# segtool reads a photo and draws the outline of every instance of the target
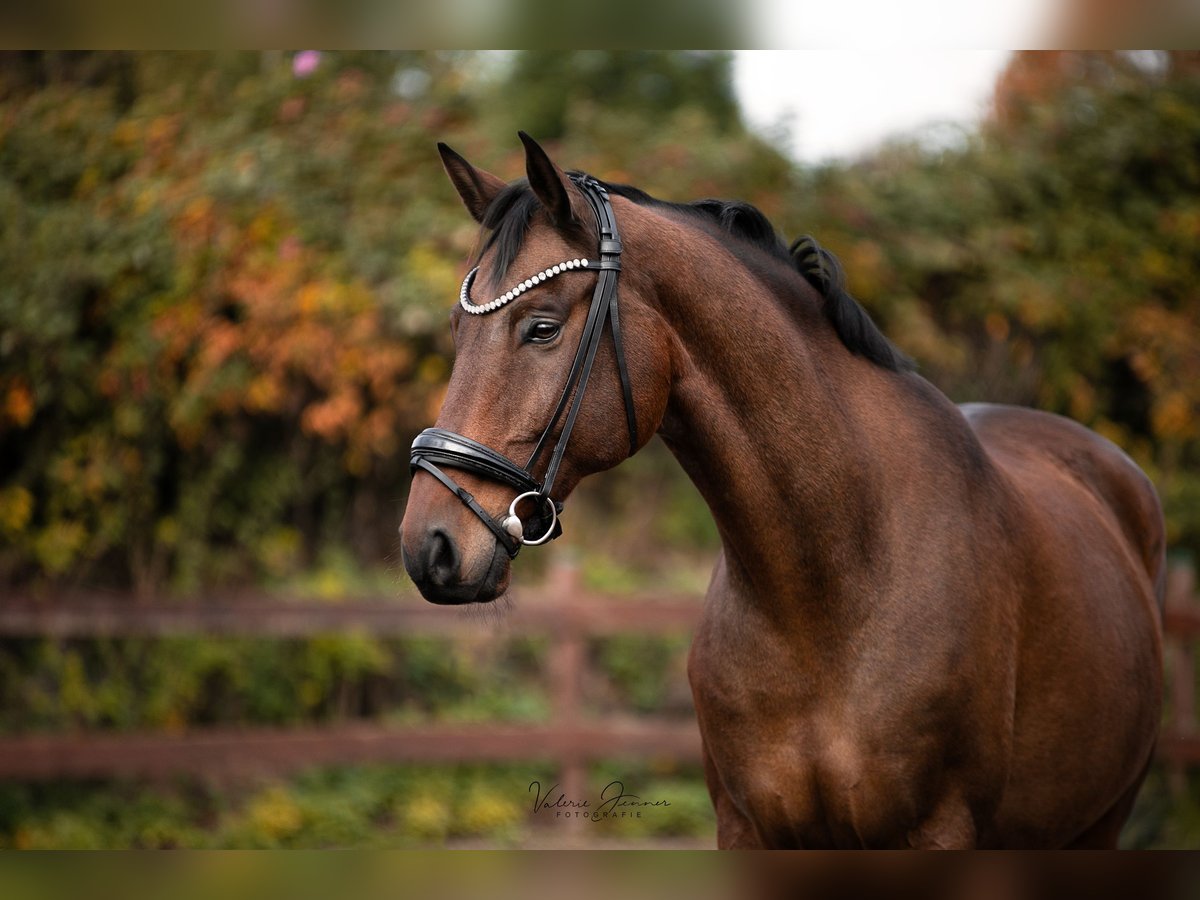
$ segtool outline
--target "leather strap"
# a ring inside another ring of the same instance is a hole
[[[583,177],[593,190],[586,192],[597,218],[600,232],[601,267],[614,269],[613,294],[608,307],[619,379],[621,385],[626,414],[630,450],[628,456],[633,456],[638,450],[638,431],[636,414],[619,325],[618,310],[618,298],[616,294],[616,274],[621,268],[620,258],[623,248],[614,212],[606,189],[594,179],[587,176]]]
[[[411,462],[412,467],[421,469],[432,475],[455,494],[493,533],[511,558],[516,558],[522,543],[504,530],[478,503],[473,496],[431,462],[419,456],[413,456]]]
[[[622,390],[625,408],[629,441],[629,456],[631,457],[638,451],[638,432],[635,408],[632,395],[631,384],[628,374],[618,317],[618,305],[615,296],[609,307],[609,314],[619,380]]]
[[[588,200],[596,217],[600,240],[600,261],[589,261],[588,269],[597,270],[599,274],[588,316],[573,363],[559,401],[526,466],[527,470],[532,471],[569,401],[570,409],[547,466],[543,492],[549,494],[553,486],[582,402],[606,320],[612,321],[615,354],[625,407],[631,457],[638,448],[636,413],[620,335],[616,293],[622,247],[619,231],[606,188],[590,176],[571,176]]]

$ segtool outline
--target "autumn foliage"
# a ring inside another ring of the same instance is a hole
[[[852,164],[801,169],[739,123],[723,57],[602,54],[539,81],[536,58],[499,74],[473,54],[326,54],[321,57],[259,54],[21,56],[0,59],[0,519],[0,581],[190,587],[288,572],[332,542],[371,562],[390,554],[407,481],[406,444],[435,417],[452,356],[445,316],[476,233],[441,174],[433,144],[441,139],[506,178],[520,174],[518,100],[536,90],[556,154],[568,164],[675,199],[736,196],[760,205],[788,237],[810,231],[841,256],[853,290],[931,379],[958,400],[985,399],[1031,404],[1073,416],[1119,442],[1155,477],[1166,502],[1173,544],[1200,551],[1200,78],[1189,69],[1145,68],[1112,54],[1008,73],[1001,113],[978,133],[894,144]],[[650,70],[675,85],[668,104],[639,88]],[[633,465],[623,478],[662,477]],[[589,78],[627,88],[601,92]]]

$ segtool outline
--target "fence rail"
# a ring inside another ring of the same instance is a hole
[[[581,631],[593,637],[640,631],[685,630],[693,626],[701,610],[697,598],[662,596],[627,598],[580,592],[559,593],[544,591],[522,597],[512,609],[489,621],[490,613],[479,614],[413,601],[403,605],[392,600],[327,603],[272,601],[251,598],[235,601],[135,604],[119,599],[78,596],[47,603],[28,597],[7,598],[0,606],[0,637],[37,636],[66,638],[107,637],[160,637],[189,634],[299,637],[358,630],[382,637],[477,634],[491,625],[506,632],[529,634],[560,634]]]
[[[0,741],[0,773],[26,781],[71,778],[132,777],[155,778],[198,773],[216,777],[273,774],[314,766],[390,762],[428,763],[537,761],[582,763],[611,756],[616,746],[624,756],[692,761],[699,760],[700,740],[694,722],[650,719],[611,720],[557,724],[422,725],[400,728],[359,724],[322,728],[290,729],[215,729],[179,734],[162,733],[17,736]]]
[[[508,634],[551,634],[553,638],[547,675],[551,688],[552,724],[407,725],[345,724],[321,728],[273,729],[210,729],[178,733],[19,735],[0,738],[0,778],[26,780],[97,777],[158,777],[181,774],[230,775],[285,772],[312,766],[372,762],[464,762],[546,760],[558,764],[561,784],[567,795],[583,793],[587,761],[626,756],[693,761],[700,759],[700,740],[694,721],[636,717],[594,719],[580,715],[581,689],[587,666],[586,641],[591,637],[633,632],[661,634],[689,632],[699,617],[700,603],[696,597],[649,595],[638,598],[617,598],[581,591],[572,569],[556,569],[544,591],[524,595],[503,618],[490,623],[463,612],[416,603],[366,602],[332,604],[227,599],[193,603],[138,604],[102,597],[55,598],[52,604],[33,597],[11,597],[0,604],[0,637],[31,636],[78,637],[202,634],[292,637],[358,629],[379,636],[478,634],[490,628]],[[1164,626],[1168,673],[1166,715],[1158,752],[1175,783],[1181,785],[1186,767],[1200,765],[1200,736],[1196,712],[1196,646],[1200,639],[1200,610],[1190,569],[1172,570]]]

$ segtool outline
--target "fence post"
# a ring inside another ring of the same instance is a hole
[[[1172,635],[1167,631],[1165,647],[1171,674],[1170,687],[1170,713],[1167,724],[1167,739],[1191,736],[1197,729],[1195,686],[1196,682],[1194,640],[1188,633]],[[1194,574],[1190,566],[1173,566],[1168,573],[1166,609],[1185,609],[1193,605]],[[1176,797],[1182,797],[1187,792],[1187,761],[1180,755],[1174,755],[1167,764],[1168,789]]]
[[[559,556],[553,565],[547,579],[547,594],[562,612],[562,626],[553,634],[549,662],[549,676],[551,680],[551,707],[555,725],[569,729],[580,722],[583,672],[586,665],[586,640],[578,617],[575,613],[575,603],[579,595],[580,581],[578,565],[570,556]],[[559,781],[562,792],[570,799],[584,799],[587,795],[588,785],[586,759],[574,748],[564,752],[559,761]],[[565,829],[569,835],[577,835],[585,824],[582,818],[567,819]]]

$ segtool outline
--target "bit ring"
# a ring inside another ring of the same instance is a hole
[[[525,545],[535,546],[544,544],[550,540],[557,524],[557,510],[554,501],[548,496],[535,491],[527,491],[517,496],[510,505],[507,516],[500,525],[505,531]],[[540,497],[545,501],[551,514],[550,524],[545,534],[535,540],[529,540],[524,537],[523,524],[516,513],[516,507],[526,497]]]

